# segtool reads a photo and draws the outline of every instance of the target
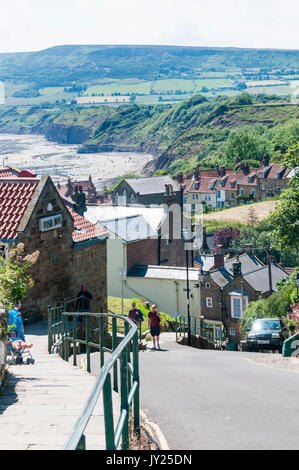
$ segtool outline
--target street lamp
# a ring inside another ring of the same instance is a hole
[[[297,301],[299,298],[299,275],[297,272],[294,276],[294,278],[293,278],[295,282],[297,289]]]
[[[188,247],[189,246],[185,247],[186,255],[186,268],[187,286],[186,290],[187,294],[187,306],[188,326],[188,346],[191,346],[191,328],[190,307],[190,297],[189,276],[189,266]],[[193,242],[194,238],[190,229],[186,228],[185,227],[182,231],[182,237],[185,244],[192,242]]]

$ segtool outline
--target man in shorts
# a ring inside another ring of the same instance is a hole
[[[157,310],[157,306],[156,305],[152,305],[152,310],[149,312],[148,317],[148,326],[153,339],[154,348],[152,349],[157,350],[161,350],[160,347],[159,343],[160,329],[160,323],[162,319],[160,314]],[[156,345],[157,343],[157,347],[156,349]]]

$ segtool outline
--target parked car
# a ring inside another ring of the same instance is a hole
[[[270,350],[274,351],[278,350],[281,354],[284,340],[288,337],[287,329],[279,318],[262,318],[254,320],[254,321],[250,329],[248,329],[248,334],[246,342],[246,347],[248,351]]]

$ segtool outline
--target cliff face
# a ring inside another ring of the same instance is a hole
[[[48,141],[54,141],[61,144],[82,144],[88,140],[91,136],[91,132],[89,128],[81,126],[77,126],[71,125],[70,126],[59,124],[52,123],[44,128],[44,134]],[[34,129],[31,130],[34,132]]]

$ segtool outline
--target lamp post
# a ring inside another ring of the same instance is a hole
[[[187,296],[187,306],[188,328],[188,346],[191,346],[191,327],[190,306],[190,297],[189,276],[189,266],[188,246],[186,247],[185,245],[186,257],[186,272],[187,284],[186,288]],[[186,228],[182,230],[182,237],[185,244],[188,243],[193,242],[193,238],[192,233],[190,229]]]
[[[297,289],[297,301],[299,298],[299,275],[297,272],[294,276],[294,278],[293,278],[295,282]]]

